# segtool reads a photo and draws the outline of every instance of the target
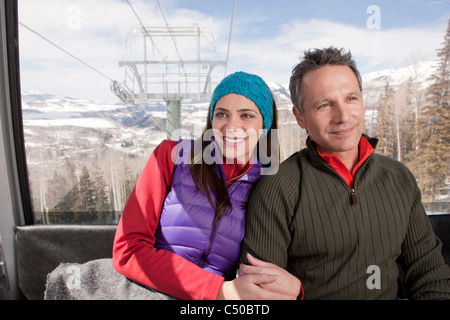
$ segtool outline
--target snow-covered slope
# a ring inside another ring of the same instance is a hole
[[[113,148],[125,153],[138,154],[147,154],[158,143],[166,137],[165,128],[166,109],[164,101],[150,101],[132,106],[121,103],[111,104],[97,104],[86,100],[53,96],[49,94],[30,91],[22,94],[22,104],[24,124],[27,146],[48,146],[48,139],[51,139],[53,148],[57,149],[70,143],[70,136],[63,134],[64,130],[71,130],[73,139],[81,138],[76,134],[77,130],[90,129],[97,132],[99,138],[89,138],[94,147],[104,144],[99,139],[104,139],[104,143],[109,148]],[[402,68],[378,71],[363,75],[363,93],[366,106],[367,118],[372,117],[373,107],[387,82],[395,90],[411,79],[419,84],[418,88],[423,89],[429,85],[429,79],[436,67],[436,62],[429,61]],[[205,123],[209,101],[196,102],[182,101],[182,126],[188,130],[196,129],[198,135]],[[291,112],[292,105],[288,85],[283,85],[273,82],[268,82],[277,103],[280,124],[296,124]],[[84,148],[92,148],[83,143]]]

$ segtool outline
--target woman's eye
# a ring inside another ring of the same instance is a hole
[[[215,117],[220,118],[222,118],[226,116],[223,112],[217,112],[216,114],[215,112]]]

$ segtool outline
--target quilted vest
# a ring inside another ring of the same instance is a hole
[[[249,172],[231,185],[228,190],[232,206],[231,213],[223,215],[216,225],[214,225],[215,211],[211,206],[207,198],[196,186],[189,169],[189,161],[181,161],[190,157],[190,148],[194,145],[192,140],[181,140],[178,144],[177,158],[171,188],[164,202],[159,225],[155,234],[156,239],[155,248],[168,250],[181,256],[204,269],[229,279],[235,278],[236,264],[239,255],[242,241],[245,231],[245,210],[247,199],[252,188],[259,180],[261,176],[261,162],[254,163]],[[224,176],[223,165],[214,163],[215,168],[219,175]],[[211,194],[212,202],[216,201]]]

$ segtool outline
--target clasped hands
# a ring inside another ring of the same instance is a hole
[[[247,258],[250,265],[241,264],[238,273],[238,277],[231,281],[225,281],[223,284],[219,294],[218,299],[222,300],[295,300],[299,296],[301,289],[301,281],[282,268],[272,263],[265,262],[254,257],[247,253]]]

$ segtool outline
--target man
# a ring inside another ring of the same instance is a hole
[[[280,266],[295,276],[303,283],[304,299],[398,299],[399,264],[404,272],[404,286],[409,299],[450,299],[450,271],[441,254],[441,244],[434,234],[421,201],[421,196],[415,178],[405,166],[395,160],[373,153],[377,140],[363,135],[364,119],[361,78],[351,54],[334,48],[306,52],[304,60],[294,68],[290,83],[291,97],[294,105],[293,112],[299,125],[308,132],[307,148],[295,153],[281,165],[277,174],[263,177],[253,192],[248,204],[246,233],[243,243],[241,261],[245,262],[246,253]]]

